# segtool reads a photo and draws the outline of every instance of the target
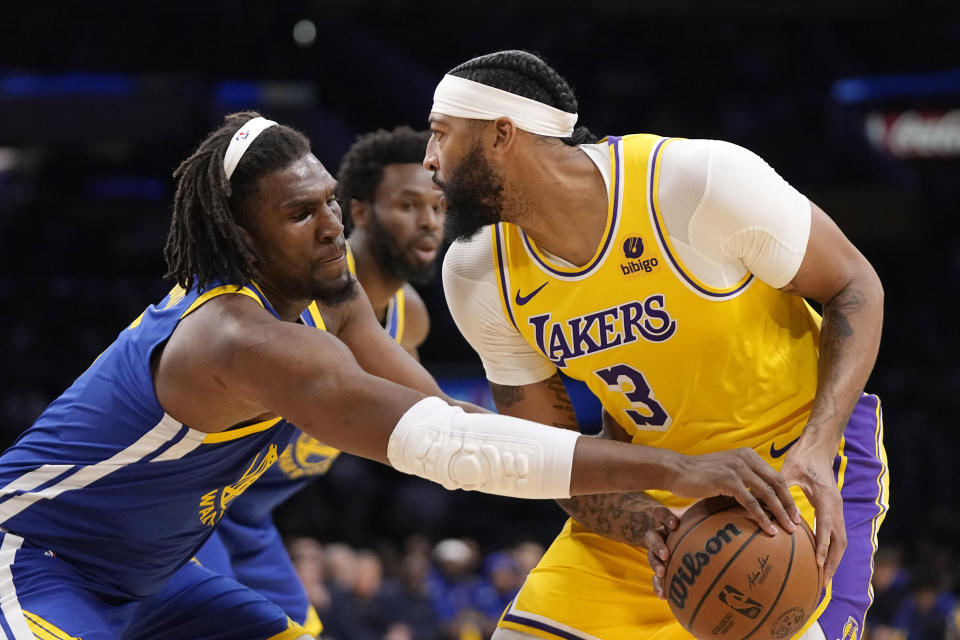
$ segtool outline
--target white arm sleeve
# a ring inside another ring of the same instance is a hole
[[[543,499],[569,498],[574,452],[580,434],[512,417],[483,413],[466,413],[459,407],[452,406],[437,397],[427,397],[413,405],[400,419],[389,439],[387,454],[390,464],[399,471],[419,476],[438,483],[448,489],[464,489],[520,498]]]
[[[535,383],[551,376],[556,370],[555,365],[528,343],[506,317],[501,304],[489,233],[484,231],[471,241],[458,241],[451,246],[444,259],[442,277],[445,295],[450,312],[458,328],[480,357],[488,380],[496,384],[518,386]]]
[[[811,214],[809,201],[754,153],[731,143],[714,140],[677,140],[665,146],[658,198],[667,229],[684,263],[698,278],[714,286],[725,287],[737,282],[748,270],[774,288],[781,288],[790,282],[800,267],[809,237]]]

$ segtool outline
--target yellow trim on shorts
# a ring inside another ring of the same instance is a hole
[[[276,425],[282,418],[278,417],[269,420],[242,427],[227,430],[222,432],[210,433],[202,440],[202,444],[218,443],[238,439],[255,433],[264,431]]]
[[[29,612],[25,610],[21,610],[28,627],[37,640],[82,640],[81,638],[71,635],[35,614]]]
[[[309,605],[304,623],[302,625],[311,636],[319,636],[323,629],[323,624],[317,612],[313,606]]]

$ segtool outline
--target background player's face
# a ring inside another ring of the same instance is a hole
[[[387,164],[374,195],[374,200],[364,224],[375,258],[387,271],[403,280],[421,284],[429,281],[434,275],[437,252],[442,239],[444,220],[444,211],[441,205],[441,194],[435,189],[429,172],[417,163]]]
[[[336,182],[313,154],[308,154],[284,168],[261,177],[252,207],[251,223],[247,231],[256,253],[261,285],[290,299],[303,300],[319,300],[327,304],[336,304],[352,298],[357,292],[356,282],[347,269],[341,210],[335,198]]]
[[[503,179],[496,172],[484,153],[481,143],[480,130],[487,123],[435,114],[431,114],[431,136],[429,140],[423,166],[433,173],[433,180],[442,190],[446,207],[446,237],[452,240],[469,239],[484,227],[502,221],[503,203]]]

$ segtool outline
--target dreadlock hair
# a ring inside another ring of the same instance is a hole
[[[578,113],[578,102],[572,89],[564,78],[535,54],[520,50],[505,50],[477,57],[467,61],[450,70],[447,74],[477,82],[540,102],[569,113]],[[564,143],[572,146],[576,145],[596,142],[597,138],[586,127],[578,126],[570,137],[561,139]]]
[[[415,131],[408,126],[399,126],[389,131],[382,129],[362,135],[358,138],[342,158],[338,175],[338,196],[343,214],[343,221],[346,235],[352,230],[353,226],[350,203],[352,199],[373,202],[376,189],[383,177],[384,167],[391,164],[422,163],[430,135],[430,131]]]
[[[260,178],[285,167],[310,152],[310,141],[300,132],[283,125],[271,126],[261,132],[242,156],[229,181],[226,176],[223,164],[225,152],[232,138],[245,123],[260,115],[252,110],[227,115],[222,125],[207,136],[190,156],[180,164],[173,174],[176,184],[170,227],[164,251],[168,270],[164,277],[173,279],[186,290],[195,285],[201,291],[217,278],[242,287],[259,276],[255,254],[242,229],[254,222],[253,208]]]

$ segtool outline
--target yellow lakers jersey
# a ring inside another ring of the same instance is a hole
[[[583,381],[630,436],[634,442],[696,455],[746,445],[772,461],[802,430],[816,390],[820,317],[800,298],[774,289],[749,274],[728,289],[718,289],[696,279],[681,261],[665,228],[656,197],[662,151],[671,140],[647,134],[608,139],[611,168],[610,198],[603,239],[593,258],[583,267],[562,266],[547,257],[519,227],[505,222],[491,229],[502,306],[509,320],[530,344],[570,376]]]

